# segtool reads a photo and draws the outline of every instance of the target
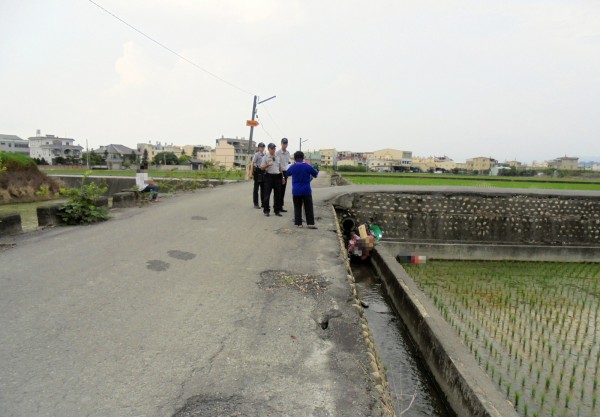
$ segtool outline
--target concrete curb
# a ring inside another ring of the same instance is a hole
[[[518,417],[517,413],[485,373],[432,303],[390,253],[384,247],[380,247],[372,253],[372,261],[384,283],[397,311],[408,328],[424,359],[454,412],[460,417]]]
[[[373,335],[370,329],[358,296],[354,277],[350,265],[350,261],[347,255],[347,251],[336,213],[335,208],[331,205],[336,227],[336,231],[340,244],[342,256],[345,264],[345,268],[348,282],[350,286],[353,298],[352,306],[358,313],[360,317],[359,321],[362,329],[362,334],[367,350],[367,354],[370,360],[371,368],[370,374],[375,383],[375,388],[380,395],[380,399],[385,417],[395,417],[394,408],[384,367],[377,352]]]
[[[578,263],[585,262],[600,262],[600,251],[598,246],[557,246],[490,244],[489,243],[473,244],[442,243],[436,242],[406,242],[384,241],[379,243],[394,253],[400,252],[427,256],[427,258],[454,260],[500,260],[523,261],[564,262]]]
[[[20,214],[16,213],[9,213],[0,215],[0,236],[10,235],[17,234],[22,232],[22,225],[21,218]]]

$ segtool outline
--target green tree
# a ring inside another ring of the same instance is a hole
[[[148,157],[149,157],[147,148],[146,150],[145,148],[142,157],[141,164],[140,164],[142,169],[147,169],[148,165]]]
[[[179,165],[186,165],[190,163],[190,157],[184,154],[183,154],[178,158],[179,162]]]
[[[172,152],[161,152],[157,154],[156,154],[154,158],[153,159],[153,163],[156,165],[178,165],[179,161],[178,157]]]
[[[103,156],[98,154],[94,151],[93,150],[89,152],[84,152],[82,155],[83,160],[87,162],[89,156],[89,164],[92,165],[103,165],[107,164]]]

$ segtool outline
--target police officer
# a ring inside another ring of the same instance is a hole
[[[265,216],[270,216],[270,199],[271,191],[274,191],[274,196],[273,207],[276,216],[281,216],[280,196],[282,181],[283,179],[281,171],[281,162],[278,155],[275,154],[276,145],[273,143],[269,143],[268,147],[268,151],[262,159],[261,168],[266,174],[265,179],[265,185],[263,204],[263,211]]]
[[[287,174],[287,170],[290,165],[291,161],[291,155],[287,150],[288,142],[288,138],[282,138],[281,143],[281,149],[276,151],[276,155],[278,155],[281,163],[281,168],[283,177],[282,186],[281,184],[280,202],[281,212],[288,212],[284,208],[284,200],[287,182],[288,175]]]
[[[260,209],[263,201],[264,191],[264,178],[265,174],[261,169],[262,162],[262,158],[264,157],[265,144],[262,142],[260,142],[257,147],[259,148],[252,158],[250,174],[250,178],[254,178],[253,197],[254,209]],[[260,200],[258,199],[260,194]]]

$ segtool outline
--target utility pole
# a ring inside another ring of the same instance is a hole
[[[89,155],[88,141],[86,137],[86,152],[87,166],[87,170],[90,170]]]
[[[255,121],[257,111],[257,105],[263,103],[272,99],[276,98],[276,96],[273,96],[261,101],[257,101],[259,97],[255,95],[254,98],[253,102],[253,106],[251,118],[247,123],[250,127],[249,142],[248,150],[249,156],[251,153],[251,146],[253,138],[253,130],[256,125],[259,123]]]
[[[263,103],[267,101],[275,98],[277,96],[273,96],[261,101],[258,101],[258,96],[255,95],[253,99],[253,105],[251,119],[246,122],[247,126],[250,126],[249,142],[248,147],[248,158],[246,162],[246,174],[248,179],[250,172],[251,161],[252,155],[252,149],[253,133],[254,127],[258,125],[258,122],[255,120],[257,111],[257,105]]]
[[[309,139],[303,140],[301,139],[303,138],[299,138],[299,148],[300,152],[302,149],[302,143],[309,141],[307,140]]]
[[[254,123],[256,114],[257,101],[258,97],[255,95],[253,100],[253,104],[252,113],[250,121],[252,122],[248,125],[250,125],[249,142],[248,150],[248,154],[251,155],[251,146],[253,138]]]

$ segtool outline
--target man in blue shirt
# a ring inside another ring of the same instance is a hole
[[[304,154],[300,151],[294,152],[294,159],[295,163],[288,168],[287,173],[288,177],[292,176],[292,191],[294,207],[295,225],[302,228],[302,208],[303,204],[308,228],[315,229],[317,228],[314,223],[314,215],[312,197],[312,192],[310,184],[311,180],[318,176],[318,172],[310,165],[304,162]]]

